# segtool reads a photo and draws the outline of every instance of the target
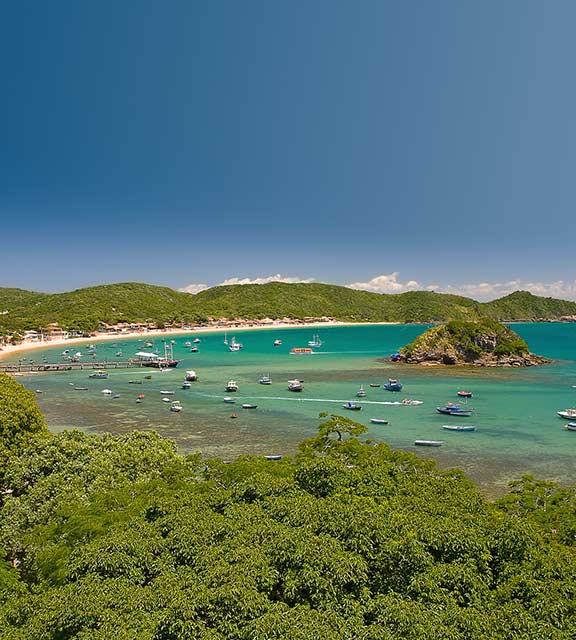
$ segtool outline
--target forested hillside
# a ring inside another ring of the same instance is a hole
[[[476,320],[485,315],[499,321],[518,320],[554,320],[564,316],[576,316],[576,303],[534,296],[526,292],[519,292],[489,303],[480,303],[468,298],[425,291],[396,294],[378,294],[334,285],[315,283],[290,284],[275,282],[263,285],[240,285],[217,287],[192,295],[153,285],[130,283],[96,286],[58,294],[43,294],[14,289],[0,289],[0,332],[6,334],[32,329],[42,330],[55,321],[64,329],[95,331],[104,323],[113,324],[120,322],[152,322],[159,325],[170,323],[198,323],[210,318],[284,318],[329,317],[344,321],[401,322],[433,323],[454,320]]]

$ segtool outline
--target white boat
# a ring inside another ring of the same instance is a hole
[[[324,343],[320,340],[319,335],[316,334],[311,341],[308,341],[308,345],[311,347],[321,347]]]
[[[161,390],[160,393],[162,395],[174,395],[175,392],[170,390]]]
[[[356,397],[364,397],[366,396],[366,392],[363,387],[364,386],[360,386],[360,387],[356,394]]]
[[[388,420],[375,418],[371,418],[370,421],[371,423],[378,424],[388,424]]]
[[[182,384],[182,389],[190,389],[191,387],[191,382],[187,381],[184,381]]]
[[[565,429],[571,431],[576,431],[576,423],[573,423],[571,422],[565,425]]]
[[[243,348],[243,344],[236,342],[235,337],[233,337],[228,347],[230,351],[238,351]]]
[[[557,415],[563,418],[571,420],[576,418],[576,409],[574,408],[569,408],[571,409],[566,409],[561,411],[557,411]]]
[[[108,389],[103,389],[101,392],[102,394],[107,395],[111,395],[113,394],[112,390]]]
[[[278,346],[282,345],[282,340],[278,339],[276,339],[273,344],[274,346]]]
[[[457,431],[475,431],[477,427],[470,425],[442,425],[442,428],[446,430]]]
[[[256,404],[244,403],[243,405],[242,403],[242,408],[245,409],[253,409],[257,408],[257,406]]]
[[[170,403],[171,401],[170,399],[165,397],[165,398],[162,399],[162,401],[166,403]]]
[[[191,345],[193,344],[189,341],[186,341],[184,344],[184,346],[189,347],[193,346]]]
[[[195,343],[199,343],[202,341],[198,338],[196,338],[192,341]]]
[[[226,403],[232,404],[235,403],[235,399],[231,397],[227,396],[223,398],[223,402]]]
[[[259,378],[259,383],[263,385],[268,385],[272,384],[271,376],[264,374]]]
[[[288,381],[288,390],[294,392],[300,392],[303,390],[303,386],[300,380],[296,379],[293,379]]]
[[[236,381],[234,380],[229,380],[226,386],[225,390],[228,392],[234,392],[238,391],[238,385]]]
[[[415,440],[414,444],[417,446],[427,446],[436,447],[440,446],[444,443],[443,441],[427,440]]]
[[[349,410],[353,410],[357,411],[362,409],[362,406],[350,401],[349,401],[342,405],[342,408]]]
[[[171,411],[176,412],[180,412],[182,409],[183,408],[180,402],[179,401],[175,401],[171,403],[170,409]]]
[[[190,350],[191,353],[194,353],[199,351],[198,347],[194,345],[194,346],[191,347]]]
[[[193,370],[188,370],[187,372],[186,370],[185,380],[189,382],[192,382],[197,381],[197,375],[195,371]]]

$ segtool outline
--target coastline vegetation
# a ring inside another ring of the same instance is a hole
[[[458,469],[439,470],[434,462],[363,439],[365,427],[338,415],[323,414],[317,435],[302,442],[297,456],[276,461],[246,455],[228,464],[216,459],[178,455],[172,443],[151,432],[96,436],[72,431],[46,437],[33,397],[27,396],[26,411],[31,414],[0,433],[8,457],[0,469],[0,623],[3,638],[44,640],[98,638],[138,638],[144,640],[360,639],[365,640],[499,639],[546,638],[553,640],[572,640],[576,635],[576,491],[526,476],[512,485],[510,493],[495,504],[485,500]],[[18,410],[22,393],[2,376],[2,411]]]
[[[498,321],[552,321],[576,316],[576,302],[538,297],[526,292],[517,292],[488,303],[481,303],[465,297],[424,291],[395,294],[380,294],[327,284],[313,283],[299,283],[291,284],[274,282],[262,285],[239,285],[215,287],[193,295],[158,286],[136,283],[124,283],[91,287],[65,293],[49,294],[26,291],[19,289],[0,288],[0,335],[9,335],[29,330],[46,331],[51,323],[57,323],[61,329],[91,333],[107,325],[135,322],[151,322],[160,327],[165,325],[200,324],[211,318],[245,319],[282,318],[297,319],[327,317],[342,321],[363,322],[435,323],[453,320],[477,320],[486,316]]]

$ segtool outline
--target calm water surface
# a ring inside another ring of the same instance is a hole
[[[205,455],[230,459],[243,453],[292,455],[301,440],[316,433],[320,411],[344,414],[366,425],[371,438],[436,459],[442,467],[458,466],[488,494],[502,494],[508,481],[525,473],[572,484],[576,475],[576,433],[562,429],[566,421],[558,418],[555,411],[576,405],[576,324],[514,324],[533,352],[555,359],[552,365],[527,369],[481,369],[424,367],[397,365],[382,360],[425,330],[421,325],[388,325],[247,331],[235,334],[245,348],[231,353],[223,342],[223,333],[200,334],[199,352],[193,353],[183,344],[195,337],[191,334],[175,337],[174,356],[183,360],[177,368],[163,373],[153,369],[111,370],[108,380],[90,380],[86,371],[36,375],[19,379],[27,388],[43,391],[36,397],[52,431],[75,428],[90,432],[124,433],[136,429],[153,429],[176,442],[182,453],[200,451]],[[144,348],[141,340],[118,340],[115,347],[109,342],[96,343],[96,361],[126,359]],[[458,389],[472,390],[473,398],[465,402],[475,411],[473,417],[459,420],[438,414],[434,408],[449,401],[456,402]],[[63,347],[24,354],[36,361],[60,362]],[[291,347],[305,347],[317,332],[324,344],[311,355],[290,355]],[[383,383],[390,377],[399,377],[405,387],[399,394],[368,386],[372,383]],[[159,391],[172,389],[184,407],[180,413],[171,412]],[[441,427],[451,421],[476,425],[476,432],[448,432]],[[180,389],[186,369],[194,369],[200,378],[189,391]],[[444,446],[428,450],[414,446],[414,439],[444,440]],[[304,381],[304,390],[300,395],[287,391],[287,380],[298,377]],[[340,406],[347,400],[362,402],[362,411],[348,412]],[[232,377],[240,384],[237,394],[227,394],[223,388]],[[407,397],[424,401],[420,406],[390,405]],[[92,360],[84,345],[72,345],[70,351],[83,351],[83,362]],[[265,387],[257,382],[261,374],[270,374],[274,384]],[[388,419],[389,425],[371,425],[371,417]],[[361,384],[368,394],[362,400],[354,397]],[[242,410],[242,401],[259,405],[255,410]],[[224,395],[234,395],[236,405],[224,404]],[[105,397],[100,391],[109,388],[120,397]],[[153,348],[163,351],[164,341],[156,337]],[[145,393],[144,401],[136,403],[137,394]],[[282,339],[282,346],[272,346],[275,338]],[[75,386],[89,387],[87,391],[74,390]],[[143,384],[129,384],[135,379]]]

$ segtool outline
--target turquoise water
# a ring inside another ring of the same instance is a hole
[[[245,345],[241,351],[231,353],[223,343],[222,333],[200,334],[199,353],[191,353],[183,343],[195,337],[191,334],[174,337],[174,356],[182,360],[178,368],[162,373],[153,369],[111,370],[108,380],[89,380],[87,371],[37,375],[18,379],[28,388],[43,391],[36,397],[52,431],[75,427],[86,431],[122,433],[135,429],[154,429],[175,441],[182,452],[201,451],[206,455],[230,459],[243,453],[288,455],[295,452],[298,442],[316,432],[320,411],[344,414],[368,426],[368,436],[393,446],[435,458],[442,467],[458,466],[486,491],[495,495],[503,491],[508,481],[526,473],[571,484],[576,476],[576,432],[567,432],[555,411],[576,405],[576,324],[542,324],[516,324],[513,328],[527,341],[533,352],[553,358],[553,365],[520,370],[506,369],[444,368],[397,365],[381,360],[421,333],[427,327],[411,325],[390,325],[262,330],[238,332],[235,337]],[[438,414],[434,408],[449,401],[456,402],[458,389],[472,390],[474,396],[465,403],[475,411],[472,417],[460,420]],[[114,360],[120,348],[124,359],[143,349],[142,341],[119,339],[114,347],[110,342],[97,343],[96,360]],[[37,361],[60,362],[63,347],[23,354]],[[289,355],[291,347],[305,347],[317,332],[324,344],[312,355]],[[405,386],[399,394],[368,386],[372,383],[384,383],[388,377],[399,377]],[[179,413],[170,412],[168,403],[162,402],[161,390],[174,390],[184,409]],[[476,432],[447,432],[441,425],[464,421],[477,427]],[[188,391],[180,389],[186,369],[194,369],[200,378]],[[414,439],[444,440],[443,447],[429,449],[414,446]],[[287,380],[298,377],[304,381],[304,390],[300,395],[287,391]],[[382,403],[399,401],[406,397],[423,401],[420,406],[395,406]],[[361,402],[363,410],[351,413],[340,407],[347,399]],[[239,383],[239,393],[227,394],[223,388],[232,377]],[[270,374],[274,384],[265,387],[257,382],[261,374]],[[84,346],[70,345],[71,351],[82,351],[84,361],[91,360]],[[388,425],[371,425],[370,417],[387,419]],[[242,410],[242,401],[259,405],[256,410]],[[357,399],[355,395],[361,384],[367,392],[366,398]],[[109,388],[120,397],[105,397],[100,390]],[[236,405],[224,404],[224,395],[234,395]],[[163,351],[164,340],[155,338],[153,347]],[[138,393],[146,394],[141,404],[135,402]],[[275,338],[283,339],[281,347],[272,346]],[[88,387],[88,391],[75,391],[74,386]],[[142,380],[142,384],[129,384],[129,380]]]

